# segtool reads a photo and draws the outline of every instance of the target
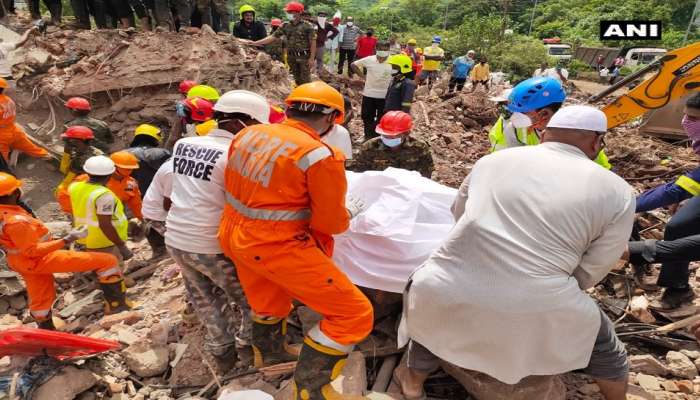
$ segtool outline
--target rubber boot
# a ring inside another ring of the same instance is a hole
[[[48,316],[41,318],[34,317],[34,318],[37,323],[39,329],[49,330],[53,331],[57,330],[53,322],[51,313],[49,313]]]
[[[126,297],[126,286],[123,277],[119,277],[110,282],[100,282],[100,284],[103,294],[105,305],[105,315],[118,313],[124,311],[132,310],[132,306]]]
[[[294,354],[286,344],[286,320],[278,318],[268,319],[253,316],[252,343],[254,363],[254,367],[258,368],[297,360],[299,354]]]
[[[344,352],[319,344],[310,338],[306,337],[299,357],[294,376],[294,400],[343,400],[366,399],[364,396],[350,395],[344,395],[337,392],[331,385],[331,381],[339,376],[346,362],[348,354]]]

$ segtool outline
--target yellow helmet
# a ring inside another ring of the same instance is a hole
[[[206,85],[198,85],[191,88],[187,93],[187,98],[199,97],[209,101],[214,102],[218,100],[220,96],[219,92],[214,88],[210,86]]]
[[[239,13],[241,18],[243,18],[243,14],[247,13],[248,12],[252,12],[254,15],[256,12],[255,10],[251,5],[245,4],[239,8]]]
[[[195,125],[195,132],[200,136],[205,136],[213,129],[217,128],[218,124],[216,120],[212,119]]]
[[[141,124],[135,129],[134,136],[144,135],[149,136],[154,138],[160,142],[162,138],[160,134],[161,133],[161,129],[155,126],[148,124]]]
[[[404,54],[395,54],[397,55],[392,55],[388,58],[387,63],[391,65],[395,65],[399,67],[402,74],[408,73],[412,71],[412,61],[410,57]]]
[[[416,39],[412,39],[414,38],[410,39],[407,42],[408,45],[416,45],[417,43]]]

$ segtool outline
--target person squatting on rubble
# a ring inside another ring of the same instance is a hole
[[[330,41],[334,40],[339,33],[337,28],[327,21],[327,13],[323,11],[319,11],[315,22],[314,22],[316,29],[316,53],[315,58],[317,71],[322,71],[324,65],[325,45],[327,40]]]
[[[413,123],[411,116],[401,111],[391,111],[383,115],[375,131],[380,135],[363,143],[357,156],[350,165],[349,169],[359,172],[371,170],[382,171],[389,167],[400,168],[412,171],[417,171],[423,176],[430,179],[433,171],[434,165],[429,145],[423,141],[410,136]]]
[[[524,80],[511,90],[506,90],[498,96],[488,99],[499,104],[499,118],[489,132],[489,140],[491,144],[491,152],[495,152],[503,149],[512,147],[536,145],[540,143],[540,132],[545,128],[551,117],[561,106],[566,98],[566,93],[558,80],[547,77],[538,77]],[[603,150],[596,158],[597,163],[607,169],[612,168]]]
[[[475,50],[469,50],[466,55],[455,58],[452,64],[452,74],[448,84],[448,93],[456,90],[456,92],[461,92],[464,86],[472,68],[474,67],[475,61]]]
[[[239,8],[240,20],[234,24],[233,33],[234,36],[241,39],[245,39],[255,41],[263,39],[267,36],[267,31],[263,22],[255,20],[256,12],[254,8],[248,4],[244,4]]]
[[[226,172],[226,203],[219,232],[219,240],[224,251],[234,262],[253,313],[253,331],[252,340],[256,367],[294,360],[296,356],[287,351],[285,335],[287,317],[292,309],[292,299],[297,299],[325,317],[305,337],[294,376],[295,399],[326,399],[345,398],[333,389],[330,383],[337,375],[353,347],[370,333],[373,323],[373,310],[369,301],[330,258],[333,248],[333,235],[347,230],[350,220],[364,208],[363,202],[347,197],[343,154],[321,142],[321,137],[343,120],[344,104],[342,95],[327,84],[316,81],[295,87],[286,99],[288,119],[279,124],[259,125],[243,129],[233,140]]]
[[[214,106],[215,116],[219,126],[206,135],[181,139],[176,143],[171,161],[173,173],[170,197],[171,205],[167,216],[165,238],[168,251],[180,268],[187,290],[207,329],[206,347],[222,366],[231,368],[236,361],[237,345],[241,353],[250,351],[251,327],[249,306],[238,279],[235,265],[222,254],[222,249],[216,237],[226,199],[224,172],[228,159],[229,147],[234,136],[243,128],[269,122],[270,108],[265,98],[249,91],[236,90],[225,93]],[[240,309],[241,315],[236,317],[233,307],[234,303]],[[222,291],[224,295],[216,295],[217,290]]]
[[[282,27],[276,30],[269,36],[261,40],[248,42],[255,46],[263,46],[281,40],[282,36],[286,37],[287,55],[287,62],[294,78],[296,84],[300,85],[311,81],[311,71],[314,67],[316,60],[316,32],[314,26],[302,19],[302,14],[304,11],[304,5],[297,2],[290,2],[285,6],[288,22],[283,23]]]
[[[644,212],[667,206],[671,206],[686,200],[688,201],[674,214],[666,225],[664,232],[664,241],[671,241],[693,235],[700,234],[700,166],[688,173],[677,178],[674,182],[670,182],[645,191],[637,197],[636,213]],[[678,308],[684,303],[690,301],[696,296],[689,282],[689,263],[685,261],[664,262],[656,285],[666,288],[659,303],[654,302],[650,305],[661,309],[673,309]],[[681,125],[689,137],[694,152],[700,156],[700,94],[696,94],[687,100]]]
[[[456,224],[444,243],[411,277],[404,296],[405,311],[399,332],[401,346],[410,339],[406,364],[401,365],[395,374],[404,394],[417,398],[428,375],[438,367],[439,358],[460,367],[487,374],[507,384],[513,384],[530,375],[553,375],[579,369],[593,377],[607,400],[625,400],[629,368],[625,346],[617,337],[612,323],[585,291],[605,277],[624,251],[632,229],[635,202],[631,187],[622,178],[592,162],[603,147],[608,122],[604,113],[591,106],[562,107],[549,121],[541,145],[523,147],[489,155],[479,160],[461,186],[453,208]]]
[[[114,137],[107,123],[101,120],[93,118],[89,116],[92,108],[90,103],[87,99],[80,97],[72,97],[64,104],[74,118],[64,124],[65,128],[78,125],[90,128],[93,132],[94,138],[91,144],[98,148],[104,153],[110,153],[110,148],[114,141]]]
[[[416,88],[416,83],[408,77],[412,72],[412,62],[409,56],[401,54],[390,56],[386,62],[392,66],[392,80],[386,94],[384,112],[393,111],[403,111],[410,114],[410,110],[412,105],[414,95]]]
[[[54,330],[51,313],[51,308],[56,296],[53,273],[78,272],[95,271],[102,289],[105,302],[105,313],[120,311],[126,303],[122,273],[117,260],[113,255],[96,252],[84,252],[61,250],[77,240],[83,240],[89,233],[83,228],[73,230],[61,239],[53,239],[47,227],[38,219],[33,217],[17,204],[22,195],[21,188],[22,182],[10,174],[0,173],[0,245],[7,258],[7,262],[10,268],[21,275],[27,287],[30,313],[41,328]]]
[[[218,93],[216,99],[212,100],[206,100],[200,97],[188,97],[187,99],[179,101],[176,105],[176,112],[178,120],[174,126],[175,128],[171,133],[166,143],[166,148],[170,148],[170,143],[174,144],[180,137],[192,137],[206,133],[207,128],[212,128],[214,125],[204,123],[210,120],[215,126],[215,121],[212,120],[214,103],[218,98]]]
[[[350,67],[354,73],[364,80],[364,85],[361,109],[361,114],[364,130],[364,140],[368,140],[377,136],[375,129],[384,112],[385,104],[385,100],[389,86],[392,82],[392,65],[386,62],[389,56],[389,43],[382,41],[377,44],[377,54],[359,59],[353,62]]]

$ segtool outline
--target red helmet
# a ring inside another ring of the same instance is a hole
[[[285,11],[288,12],[296,12],[300,13],[304,12],[304,5],[298,2],[291,2],[286,4]]]
[[[84,126],[75,125],[75,126],[68,127],[66,131],[60,137],[64,139],[68,139],[89,140],[94,139],[94,135],[92,129]]]
[[[68,109],[74,110],[91,111],[91,106],[88,100],[84,98],[80,97],[71,97],[65,104]]]
[[[195,97],[184,100],[185,107],[189,110],[190,118],[194,121],[203,122],[212,119],[214,112],[214,105],[210,102],[204,99],[198,97]]]
[[[283,109],[279,107],[274,105],[270,105],[270,110],[269,123],[273,124],[280,123],[287,119],[284,111]]]
[[[278,27],[282,25],[282,20],[278,18],[273,18],[270,23],[272,27]]]
[[[376,129],[376,132],[385,136],[397,136],[411,130],[413,126],[413,122],[410,115],[401,111],[389,111],[382,117]]]
[[[184,95],[186,95],[190,89],[198,84],[196,81],[190,80],[183,80],[179,85],[179,92]]]

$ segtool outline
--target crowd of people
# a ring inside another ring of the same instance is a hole
[[[242,89],[225,92],[192,79],[181,82],[170,126],[138,125],[127,148],[116,148],[109,124],[91,117],[92,103],[77,96],[64,103],[72,116],[60,134],[65,146],[55,198],[74,225],[72,231],[56,239],[22,199],[22,184],[9,160],[11,150],[35,157],[48,157],[47,151],[32,143],[16,120],[16,104],[5,92],[9,83],[0,78],[0,244],[11,269],[22,275],[27,286],[29,312],[41,329],[53,329],[54,272],[95,272],[104,296],[106,314],[132,309],[123,277],[123,262],[135,256],[127,242],[137,231],[144,231],[154,259],[170,255],[180,269],[190,305],[206,329],[205,347],[222,369],[231,369],[240,358],[256,368],[297,360],[294,377],[295,399],[345,399],[329,385],[354,347],[372,332],[375,305],[332,260],[333,236],[343,232],[368,206],[362,198],[347,195],[346,169],[360,172],[400,168],[431,178],[434,164],[429,144],[411,135],[413,124],[410,109],[417,74],[429,83],[444,56],[436,36],[419,72],[415,68],[416,42],[410,39],[404,49],[395,41],[368,40],[360,46],[374,46],[374,52],[356,60],[350,55],[348,72],[364,79],[361,119],[364,124],[364,143],[354,152],[347,128],[353,110],[344,94],[322,81],[302,82],[318,61],[317,31],[303,20],[303,5],[287,4],[288,22],[264,37],[251,8],[241,7],[241,22],[233,28],[253,44],[267,47],[286,37],[286,60],[298,81],[281,108],[259,94]],[[452,207],[455,224],[446,241],[411,275],[404,292],[404,310],[398,333],[401,346],[407,345],[408,356],[393,374],[394,386],[408,399],[426,398],[422,384],[443,360],[513,385],[529,375],[552,375],[580,369],[594,378],[606,400],[625,400],[629,368],[625,346],[616,336],[612,323],[585,291],[600,282],[622,256],[642,270],[651,262],[664,262],[657,285],[667,288],[656,307],[670,311],[695,298],[689,279],[688,262],[697,257],[700,168],[635,197],[630,186],[612,171],[604,151],[607,115],[591,106],[565,106],[564,76],[556,70],[523,81],[510,90],[492,98],[501,115],[490,131],[491,153],[477,162],[460,187]],[[635,214],[683,201],[689,201],[667,224],[665,241],[630,241]],[[299,352],[287,344],[286,323],[295,299],[324,316],[308,333]],[[461,90],[467,78],[488,88],[488,63],[472,51],[453,60],[450,90]],[[688,99],[682,124],[700,156],[700,94]],[[347,33],[320,17],[317,22],[342,44]]]

